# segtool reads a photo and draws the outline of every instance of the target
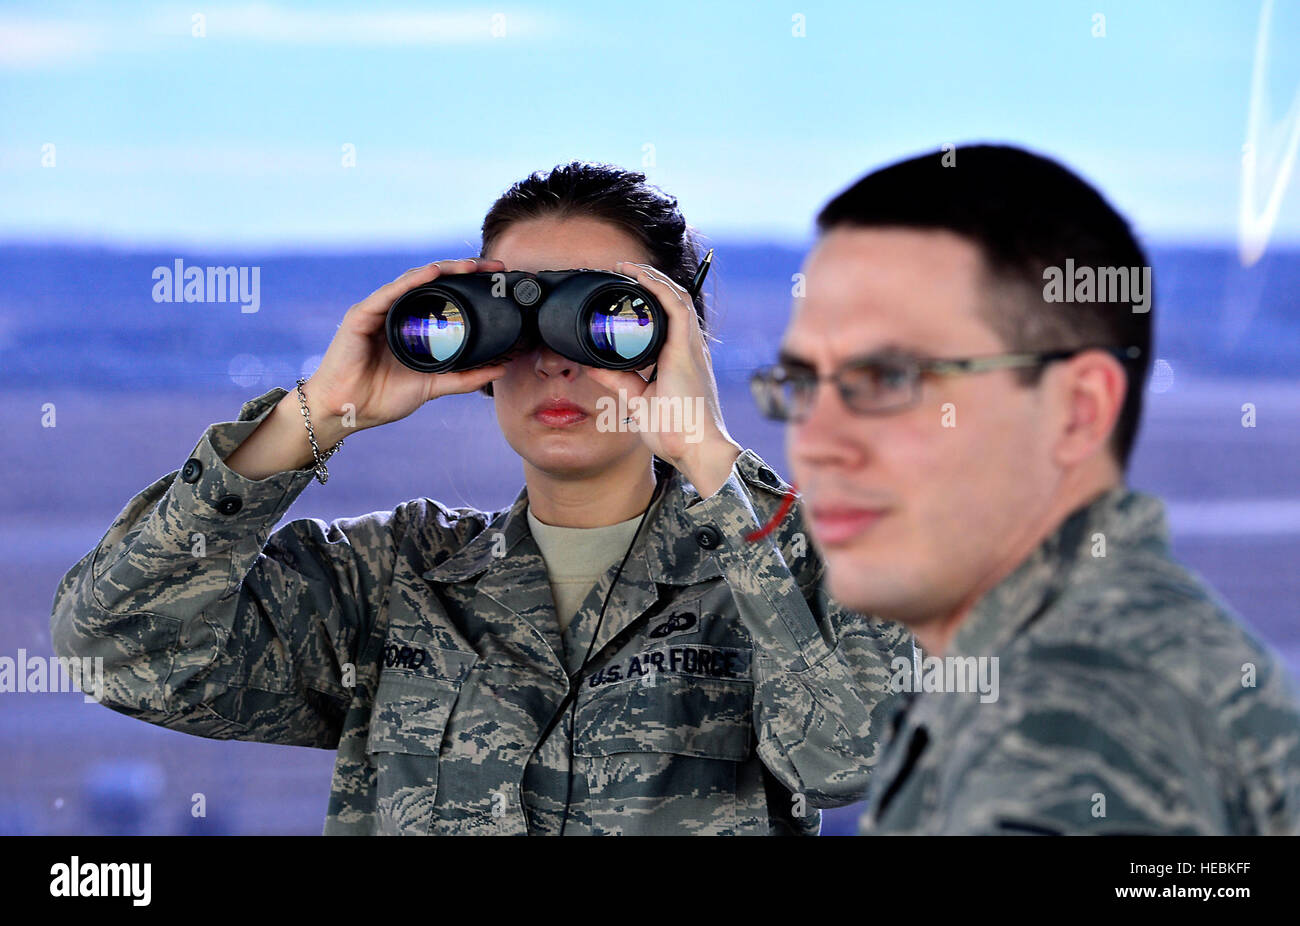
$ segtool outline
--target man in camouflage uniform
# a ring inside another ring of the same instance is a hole
[[[913,628],[924,657],[916,667],[900,663],[892,685],[906,694],[872,784],[863,830],[874,833],[1296,834],[1300,829],[1300,710],[1281,664],[1201,582],[1172,559],[1161,502],[1124,486],[1124,471],[1139,419],[1151,340],[1149,267],[1125,222],[1092,188],[1058,164],[1017,149],[983,146],[925,155],[872,173],[832,201],[819,216],[820,240],[805,264],[807,295],[795,309],[778,366],[756,374],[755,393],[767,413],[787,421],[791,462],[836,599]],[[1102,279],[1127,283],[1125,291],[1099,292]]]
[[[615,570],[598,582],[561,637],[543,560],[527,526],[527,492],[495,514],[416,499],[392,511],[333,522],[302,518],[270,531],[312,477],[310,467],[249,481],[223,463],[286,393],[279,388],[245,405],[237,421],[211,425],[182,469],[158,480],[129,503],[99,544],[66,575],[56,595],[51,626],[56,653],[104,657],[106,706],[193,735],[338,749],[325,834],[554,834],[564,816],[573,748],[573,784],[565,832],[605,834],[817,834],[821,808],[861,800],[876,753],[892,659],[913,657],[911,635],[898,625],[870,621],[832,602],[821,587],[822,563],[807,546],[799,504],[767,535],[746,540],[774,518],[791,488],[749,450],[741,453],[723,487],[703,500],[673,468],[659,465],[660,491],[613,593],[587,668],[580,666]],[[578,672],[575,723],[563,704]],[[195,533],[205,536],[206,556],[190,553]]]

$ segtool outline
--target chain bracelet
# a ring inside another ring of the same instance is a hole
[[[306,380],[300,377],[296,383],[296,388],[301,411],[307,431],[315,463],[314,468],[315,476],[319,483],[323,485],[328,481],[329,475],[325,462],[343,446],[344,441],[340,440],[333,448],[323,454],[321,453],[311,424],[303,386]]]

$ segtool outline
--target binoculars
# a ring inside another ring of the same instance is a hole
[[[654,296],[631,278],[615,272],[584,270],[530,272],[514,271],[446,275],[401,295],[390,308],[385,322],[388,345],[400,363],[426,374],[468,370],[494,363],[517,351],[529,349],[541,342],[560,355],[581,364],[614,370],[637,370],[654,362],[666,337],[667,316]]]

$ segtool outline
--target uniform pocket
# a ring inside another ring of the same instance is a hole
[[[728,681],[679,676],[657,677],[652,685],[629,680],[605,689],[579,705],[576,726],[575,755],[603,756],[627,752],[657,752],[740,761],[750,756],[753,685],[748,681]]]
[[[387,834],[426,834],[433,823],[439,771],[439,755],[445,730],[465,676],[475,660],[473,654],[439,651],[439,664],[449,668],[441,677],[385,669],[380,674],[371,715],[367,751],[375,768],[376,810],[380,832]]]
[[[574,755],[585,757],[593,831],[605,834],[730,834],[738,832],[737,795],[739,764],[753,757],[752,708],[753,686],[749,681],[731,681],[669,676],[650,686],[629,682],[606,687],[579,705],[575,727]]]

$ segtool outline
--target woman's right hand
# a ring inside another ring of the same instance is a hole
[[[410,290],[450,274],[505,271],[504,263],[490,259],[442,260],[410,270],[348,309],[320,365],[303,387],[319,440],[322,426],[327,436],[374,427],[407,417],[427,401],[444,395],[473,392],[504,374],[505,366],[498,364],[469,371],[434,374],[418,372],[401,364],[388,347],[384,324],[389,309],[396,299]],[[344,416],[350,414],[347,428],[343,427]]]
[[[389,349],[384,328],[387,312],[397,298],[412,289],[448,274],[504,271],[506,266],[496,259],[442,260],[407,272],[348,309],[321,362],[303,388],[316,441],[323,454],[351,433],[405,418],[430,399],[445,395],[472,392],[505,374],[505,365],[499,364],[468,371],[437,374],[417,372],[402,365]],[[257,428],[223,461],[230,469],[249,479],[260,480],[289,469],[300,469],[314,462],[296,391],[291,389]]]

